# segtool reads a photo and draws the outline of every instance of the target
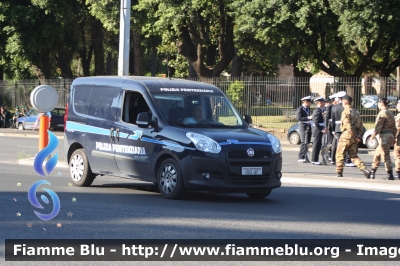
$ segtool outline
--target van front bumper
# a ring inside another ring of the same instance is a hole
[[[189,190],[210,191],[232,193],[261,193],[271,189],[277,188],[281,186],[281,179],[282,161],[281,154],[277,154],[265,150],[261,157],[257,158],[251,158],[247,156],[242,156],[240,151],[227,151],[217,155],[200,153],[187,156],[179,162],[184,178],[185,187]],[[261,167],[262,171],[261,175],[242,175],[242,167]]]

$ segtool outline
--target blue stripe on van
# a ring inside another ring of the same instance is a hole
[[[66,130],[69,131],[77,131],[94,134],[105,135],[109,136],[110,132],[110,130],[92,126],[89,126],[84,124],[68,121],[67,120],[66,126]],[[175,147],[183,149],[196,150],[195,148],[185,147],[183,146],[178,144],[165,141],[156,140],[149,138],[143,137],[142,139],[141,135],[138,130],[133,133],[135,134],[120,133],[120,138],[127,138],[131,139],[136,140],[140,139],[141,141],[158,144],[162,145]]]
[[[66,126],[66,130],[69,131],[78,131],[88,133],[103,135],[110,135],[110,130],[92,126],[89,126],[84,124],[68,121],[67,120]]]

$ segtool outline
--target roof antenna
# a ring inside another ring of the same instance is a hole
[[[169,54],[167,54],[167,75],[168,79],[172,80],[171,79],[171,78],[169,74]]]

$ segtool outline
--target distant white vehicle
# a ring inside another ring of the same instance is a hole
[[[379,96],[375,95],[363,95],[361,98],[361,103],[364,108],[377,108],[378,100],[379,100]],[[394,108],[396,105],[397,98],[393,96],[387,96],[387,99],[390,101],[389,106],[390,108]]]
[[[363,144],[367,146],[367,148],[372,149],[376,149],[378,146],[379,142],[378,141],[379,137],[379,133],[375,138],[371,138],[372,134],[373,134],[375,129],[374,128],[366,131],[363,136]]]

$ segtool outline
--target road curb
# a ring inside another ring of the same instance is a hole
[[[39,138],[39,135],[33,134],[15,133],[0,133],[0,136],[9,137],[13,137],[30,138]],[[64,139],[64,136],[57,136],[57,135],[55,136],[59,139]]]
[[[388,181],[390,180],[368,179],[362,178],[340,177],[342,178],[334,177],[304,177],[282,173],[282,186],[289,185],[316,186],[315,187],[325,186],[323,187],[340,188],[355,189],[373,191],[384,191],[398,193],[400,194],[400,180]]]
[[[33,166],[35,157],[31,157],[33,158],[29,158],[19,159],[17,163],[21,165],[28,165]],[[58,161],[56,165],[56,168],[68,168],[68,164],[67,163],[62,161]]]

